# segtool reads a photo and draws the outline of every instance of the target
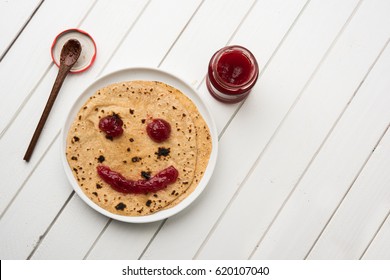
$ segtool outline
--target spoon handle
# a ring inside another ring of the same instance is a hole
[[[49,97],[38,124],[33,135],[27,150],[25,154],[23,159],[28,162],[30,159],[39,137],[41,133],[54,103],[62,85],[65,79],[71,68],[71,67],[64,65],[65,66],[60,66],[60,68],[55,81]]]

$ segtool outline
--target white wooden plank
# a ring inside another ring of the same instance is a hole
[[[39,5],[43,1],[37,0],[24,1],[22,0],[14,0],[12,1],[1,1],[0,4],[0,58],[4,55],[6,51],[22,30],[25,25],[33,14],[35,10]]]
[[[144,257],[152,259],[167,258],[193,258],[194,256],[239,186],[285,115],[336,36],[355,7],[358,1],[311,1],[275,55],[260,79],[255,94],[250,95],[224,133],[220,141],[218,162],[213,176],[202,198],[189,211],[169,219],[164,225],[145,253]],[[248,38],[263,44],[254,33],[247,33]],[[334,13],[337,6],[338,14]],[[285,19],[282,15],[278,20]],[[174,233],[181,232],[180,236]]]
[[[62,13],[68,16],[60,16],[52,11],[58,10],[58,3],[54,1],[45,1],[31,20],[2,61],[0,65],[0,76],[8,78],[0,80],[0,87],[5,94],[2,94],[2,101],[0,104],[1,119],[0,117],[0,138],[4,130],[28,97],[52,63],[50,53],[50,47],[56,35],[67,28],[77,27],[82,18],[91,6],[94,1],[90,0],[83,1],[71,0],[67,2],[67,5],[61,5]],[[73,8],[77,5],[77,9]],[[28,67],[25,66],[28,62]]]
[[[55,103],[29,163],[24,162],[22,159],[42,112],[55,79],[58,69],[55,65],[50,66],[50,70],[35,89],[33,94],[28,102],[1,139],[0,153],[2,156],[0,160],[3,167],[0,171],[4,179],[1,186],[2,197],[0,195],[0,213],[2,213],[20,187],[23,181],[27,178],[42,155],[59,131],[63,124],[70,107],[73,102],[87,85],[96,78],[97,73],[99,72],[119,42],[126,33],[128,29],[141,11],[147,1],[120,1],[114,6],[111,1],[106,0],[104,1],[99,1],[80,28],[89,32],[94,38],[96,42],[98,50],[97,58],[93,66],[85,72],[76,75],[69,75],[64,83]],[[18,171],[18,178],[10,178],[4,175],[10,173],[17,169]],[[96,25],[96,20],[104,20],[105,24],[101,26]],[[104,41],[105,48],[99,49],[100,43]],[[112,19],[112,14],[116,14],[115,19]],[[10,185],[14,186],[13,188],[5,187]],[[15,137],[15,135],[20,135],[20,137]]]
[[[172,0],[168,1],[154,1],[149,4],[118,50],[109,61],[107,68],[114,69],[132,66],[132,62],[139,57],[147,57],[148,66],[157,66],[160,61],[172,44],[200,3],[200,1],[194,1],[190,4],[179,0]],[[90,249],[91,244],[97,239],[104,227],[103,223],[97,226],[91,218],[73,220],[72,216],[79,215],[79,209],[88,207],[85,203],[74,197],[55,222],[33,257],[39,259],[57,258],[61,256],[78,259],[83,258]],[[90,258],[120,258],[125,255],[131,258],[137,258],[158,228],[158,224],[140,225],[135,229],[129,225],[122,225],[112,222],[109,227],[104,233],[89,255]],[[64,237],[61,229],[70,226],[73,230],[73,234],[88,232],[88,239],[73,239],[71,244],[67,246],[67,252],[62,252],[63,247],[62,242]],[[155,33],[164,34],[168,26],[170,27],[170,35],[158,37],[158,45],[156,41]],[[177,13],[170,17],[165,16],[173,9],[177,9]],[[121,234],[125,228],[133,234]],[[135,39],[143,43],[134,44]],[[113,250],[109,248],[122,248],[122,250]],[[103,60],[102,65],[108,62]],[[104,218],[107,224],[108,219]],[[97,69],[99,73],[102,69]],[[78,248],[73,251],[73,247]],[[111,238],[113,233],[115,237]],[[133,248],[128,250],[125,248]]]
[[[390,20],[388,13],[389,7],[377,5],[377,3],[370,2],[360,8],[329,54],[293,109],[289,114],[282,126],[257,163],[250,176],[243,185],[240,191],[221,218],[197,257],[205,259],[226,259],[233,258],[244,259],[248,258],[274,218],[278,211],[320,146],[323,140],[353,95],[388,38],[390,30]],[[237,239],[238,234],[245,232],[245,238]],[[376,37],[369,36],[373,32],[377,32]]]
[[[324,144],[313,162],[265,236],[253,256],[256,259],[260,258],[275,259],[301,259],[305,257],[349,189],[351,185],[389,123],[390,113],[388,109],[390,105],[390,81],[387,77],[390,73],[390,48],[388,45],[381,57],[359,90],[351,103]]]
[[[0,236],[2,240],[0,244],[0,259],[26,259],[46,229],[63,205],[71,192],[70,186],[64,186],[60,183],[66,180],[65,174],[62,170],[62,166],[58,151],[59,147],[58,142],[50,148],[47,155],[48,161],[38,167],[26,185],[23,192],[17,197],[7,212],[0,221]],[[57,179],[48,183],[44,178],[46,178],[48,173]],[[12,188],[12,185],[7,186]]]
[[[136,25],[127,36],[125,40],[105,68],[101,75],[120,69],[139,66],[154,67],[158,66],[167,54],[177,38],[186,27],[187,24],[202,2],[201,0],[186,1],[185,3],[179,0],[169,0],[165,1],[152,1],[143,15],[139,20]],[[177,74],[181,74],[179,71]]]
[[[373,153],[370,159],[333,217],[318,240],[308,256],[308,259],[359,259],[363,254],[365,250],[389,213],[390,205],[390,174],[388,169],[390,165],[390,131],[388,131]]]
[[[390,242],[389,238],[390,234],[390,216],[389,214],[385,222],[379,231],[363,256],[362,259],[367,260],[378,260],[376,259],[385,260],[389,260],[390,258]]]
[[[155,233],[161,222],[157,222],[146,224],[128,224],[112,220],[106,230],[88,255],[87,259],[102,259],[113,260],[134,259],[138,259],[147,244]]]
[[[70,207],[76,211],[71,215],[61,215],[62,223],[56,223],[56,227],[49,227],[50,234],[42,236],[41,242],[31,256],[31,259],[41,259],[45,260],[49,259],[60,260],[75,259],[75,256],[81,256],[78,258],[82,258],[93,244],[95,238],[90,238],[98,235],[103,227],[107,224],[107,219],[89,207],[85,207],[85,205],[76,194],[72,193],[73,195],[69,202],[66,206],[65,211]],[[78,226],[83,224],[94,225],[87,228],[82,228],[85,230],[81,230]],[[58,157],[57,161],[60,161],[59,156]],[[28,237],[31,238],[31,232]],[[71,189],[70,185],[66,186]],[[48,160],[46,164],[50,163]]]

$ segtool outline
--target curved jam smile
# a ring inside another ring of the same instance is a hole
[[[118,172],[112,171],[109,167],[102,165],[97,166],[97,171],[100,177],[108,184],[114,189],[119,192],[125,193],[142,194],[140,193],[156,192],[165,188],[170,184],[175,183],[178,177],[178,173],[177,169],[171,166],[159,172],[155,175],[149,179],[133,180],[127,179],[122,175]]]

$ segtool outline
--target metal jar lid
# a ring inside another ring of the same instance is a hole
[[[86,70],[92,65],[95,60],[97,51],[95,42],[91,36],[86,32],[82,30],[78,29],[69,29],[64,31],[57,35],[53,42],[51,49],[51,54],[53,62],[58,66],[60,65],[60,55],[63,45],[70,39],[77,39],[80,43],[82,47],[82,51],[79,58],[75,64],[69,72],[76,73],[82,72]]]

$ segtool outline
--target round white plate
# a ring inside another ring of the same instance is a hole
[[[61,134],[62,141],[61,156],[66,175],[75,191],[83,200],[86,203],[95,210],[106,216],[119,221],[134,223],[142,223],[158,221],[169,217],[181,211],[191,204],[202,192],[205,188],[213,172],[216,163],[218,147],[218,136],[216,126],[211,114],[206,105],[204,104],[196,90],[181,79],[171,74],[158,69],[141,67],[120,70],[109,74],[100,78],[94,82],[83,91],[70,110]],[[212,139],[212,149],[208,165],[202,178],[196,189],[185,199],[177,205],[168,209],[159,211],[153,214],[144,216],[126,216],[114,214],[102,208],[90,200],[81,189],[73,175],[68,163],[65,155],[66,147],[66,139],[70,127],[80,109],[89,97],[94,94],[97,90],[110,84],[125,81],[130,81],[132,80],[139,80],[160,81],[170,85],[178,89],[190,98],[195,104],[205,120],[209,127]]]

